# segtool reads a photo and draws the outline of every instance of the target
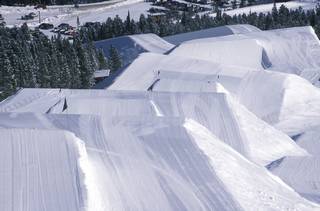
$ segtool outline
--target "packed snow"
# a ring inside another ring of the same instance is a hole
[[[320,91],[316,86],[319,72],[319,41],[310,27],[302,27],[269,31],[260,31],[249,25],[239,25],[182,35],[172,38],[172,44],[152,34],[128,36],[98,42],[101,48],[118,43],[119,52],[127,55],[129,64],[116,75],[101,89],[23,89],[0,103],[0,210],[69,210],[94,211],[117,210],[216,210],[281,211],[285,210],[312,211],[320,210],[319,160]]]

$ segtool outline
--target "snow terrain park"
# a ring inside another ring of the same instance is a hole
[[[22,88],[15,94],[0,102],[0,211],[203,211],[320,211],[320,42],[313,28],[308,26],[263,31],[250,24],[225,26],[162,38],[154,34],[130,35],[97,42],[97,47],[105,50],[107,45],[117,44],[122,50],[125,66],[115,75],[104,79],[94,89]]]

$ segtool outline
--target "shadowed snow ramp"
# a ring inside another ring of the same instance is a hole
[[[320,204],[320,179],[319,175],[320,167],[320,129],[319,125],[305,132],[296,139],[297,143],[303,148],[307,150],[311,155],[306,157],[288,157],[284,158],[282,162],[276,167],[271,169],[272,172],[277,175],[298,192],[299,194],[312,201],[314,201]]]
[[[151,53],[144,53],[139,56],[116,80],[112,85],[107,88],[110,90],[133,90],[146,91],[153,83],[158,76],[159,73],[164,71],[169,72],[189,73],[200,74],[206,76],[210,76],[211,79],[220,83],[231,92],[236,92],[241,81],[241,80],[248,72],[257,70],[250,68],[244,68],[236,66],[229,66],[198,59],[169,55],[162,55]]]
[[[51,130],[21,129],[0,129],[1,143],[0,164],[1,168],[0,175],[0,210],[24,210],[41,211],[45,210],[50,211],[63,211],[67,210],[74,211],[84,210],[88,207],[86,181],[86,167],[85,163],[87,160],[85,149],[81,140],[77,139],[74,135],[65,131]]]
[[[320,74],[320,60],[318,59],[320,55],[320,43],[312,27],[308,26],[306,27],[297,27],[282,29],[256,32],[220,37],[193,40],[184,43],[173,50],[171,54],[195,58],[203,59],[216,62],[237,65],[247,65],[247,67],[252,67],[249,65],[254,65],[254,62],[261,63],[265,69],[295,74],[300,75],[308,80],[315,85],[319,84]],[[257,45],[263,48],[262,53],[263,54],[251,55],[253,53],[258,53],[257,46],[253,45]],[[241,47],[243,43],[247,43],[245,47]],[[230,52],[232,53],[230,55],[226,54]],[[213,46],[210,48],[207,46]]]
[[[109,39],[95,42],[95,46],[100,49],[102,49],[106,57],[108,57],[110,48],[112,46],[116,48],[120,54],[124,65],[131,63],[140,53],[146,52],[150,52],[162,54],[166,53],[175,46],[171,44],[154,34],[141,34],[139,35],[132,35]]]
[[[263,46],[272,65],[270,69],[275,69],[273,70],[279,71],[301,75],[305,71],[309,71],[316,70],[319,74],[320,70],[320,62],[319,58],[320,54],[320,43],[311,25],[306,27],[298,27],[274,30],[260,32],[256,33],[252,33],[243,35],[244,36],[256,39],[261,46]]]
[[[93,181],[98,189],[97,196],[102,196],[105,208],[104,210],[205,210],[247,210],[251,211],[262,210],[317,210],[317,206],[305,200],[276,177],[272,176],[266,169],[251,162],[222,142],[205,128],[193,120],[186,121],[175,118],[143,117],[121,117],[111,118],[105,115],[101,115],[102,130],[97,130],[89,132],[100,134],[96,136],[90,136],[94,141],[87,137],[81,137],[86,143]],[[66,130],[72,128],[76,135],[83,136],[82,130],[94,122],[96,117],[72,115],[48,115],[19,113],[21,114],[1,114],[0,124],[14,127],[15,122],[20,127],[54,128],[58,125]],[[29,118],[31,124],[22,125],[21,119]],[[82,125],[83,128],[75,129],[75,125]],[[39,122],[44,123],[41,127]],[[91,211],[98,209],[87,209]]]
[[[319,89],[315,87],[307,81],[298,76],[291,74],[286,74],[275,72],[261,71],[259,72],[250,72],[243,80],[239,89],[238,95],[239,102],[245,106],[260,118],[271,124],[290,135],[296,135],[302,133],[308,128],[318,124],[320,117],[320,93]]]
[[[243,24],[241,25],[233,25],[216,27],[197,31],[179,34],[170,36],[164,37],[164,40],[168,41],[170,43],[177,45],[190,40],[204,38],[214,37],[225,36],[235,34],[241,34],[259,31],[261,30],[251,25]]]

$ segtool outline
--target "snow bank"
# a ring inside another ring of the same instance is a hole
[[[1,149],[0,158],[1,173],[0,194],[1,192],[0,204],[1,210],[78,210],[84,210],[93,205],[88,203],[88,199],[91,193],[87,186],[90,182],[85,164],[87,161],[85,149],[82,142],[70,133],[64,131],[48,130],[24,129],[0,129],[1,139]]]
[[[293,74],[285,74],[273,72],[262,71],[258,72],[251,72],[242,81],[238,94],[239,102],[248,108],[252,112],[264,120],[290,135],[296,135],[301,133],[318,122],[320,111],[320,92],[317,88],[313,86],[307,81]]]

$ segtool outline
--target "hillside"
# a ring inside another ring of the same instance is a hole
[[[0,205],[0,210],[98,211],[119,210],[157,210],[269,211],[315,211],[320,210],[319,156],[320,94],[319,89],[311,79],[316,79],[318,71],[319,41],[311,27],[302,27],[265,31],[261,31],[250,25],[236,25],[184,34],[172,38],[172,44],[154,34],[129,35],[97,42],[96,46],[108,53],[111,45],[117,48],[127,65],[113,75],[101,82],[102,89],[30,88],[23,88],[0,103]]]

